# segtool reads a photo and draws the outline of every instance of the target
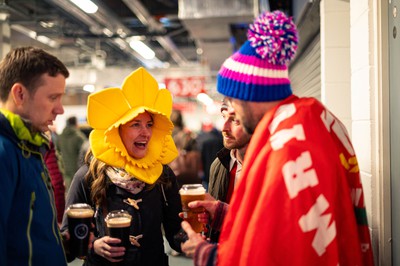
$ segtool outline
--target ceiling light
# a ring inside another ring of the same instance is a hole
[[[88,92],[91,93],[95,91],[95,86],[92,84],[87,84],[83,86],[83,90]]]
[[[127,35],[127,33],[122,29],[117,29],[117,33],[121,38],[125,38]]]
[[[90,0],[69,0],[73,3],[86,13],[91,14],[96,13],[99,7]]]
[[[153,59],[147,60],[140,60],[144,67],[148,69],[163,68],[164,68],[164,63],[157,58],[155,56]]]
[[[0,21],[4,22],[5,21],[10,17],[10,15],[7,11],[5,12],[0,12]]]
[[[123,39],[119,38],[115,38],[114,40],[114,44],[115,42],[119,47],[121,50],[125,50],[128,47],[126,42]]]
[[[12,29],[21,33],[33,39],[35,39],[37,35],[36,32],[29,29],[25,27],[18,24],[13,24],[12,26],[11,24],[11,29]]]
[[[55,23],[50,21],[40,21],[40,25],[44,28],[53,28],[55,25]]]
[[[85,45],[85,41],[84,40],[80,38],[76,38],[75,43],[79,45]]]
[[[11,29],[12,29],[21,33],[33,39],[49,46],[53,48],[58,48],[59,46],[59,44],[55,41],[45,36],[41,35],[37,35],[37,33],[25,27],[18,24],[13,24],[15,25],[11,25]]]
[[[113,36],[113,32],[107,28],[105,28],[104,27],[103,32],[107,37],[112,37]]]
[[[145,44],[141,41],[137,40],[131,40],[129,43],[130,47],[138,53],[144,58],[150,60],[154,58],[156,53]]]
[[[58,48],[59,46],[59,44],[55,41],[51,39],[46,36],[42,35],[38,35],[36,38],[36,40],[53,48]]]
[[[199,93],[197,96],[197,100],[201,102],[202,103],[207,106],[213,104],[213,99],[209,97],[206,93]]]

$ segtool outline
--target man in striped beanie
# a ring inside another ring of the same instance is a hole
[[[218,201],[197,201],[191,203],[191,207],[204,206],[210,213],[213,228],[222,225],[219,245],[211,245],[193,232],[188,223],[183,222],[182,226],[190,239],[182,245],[182,250],[189,256],[194,256],[195,265],[373,265],[373,258],[358,164],[356,156],[345,127],[331,112],[314,98],[300,98],[292,94],[288,68],[297,48],[298,38],[296,26],[283,12],[262,13],[249,28],[248,39],[238,51],[224,62],[218,74],[217,90],[226,97],[236,113],[237,118],[247,131],[253,135],[246,153],[240,180],[233,194],[229,207]]]

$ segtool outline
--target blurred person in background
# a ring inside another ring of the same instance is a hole
[[[172,134],[175,144],[178,150],[178,157],[173,161],[169,165],[174,172],[177,177],[178,183],[180,188],[184,184],[191,184],[202,183],[201,179],[199,175],[201,169],[201,165],[200,154],[196,140],[196,135],[190,130],[185,127],[183,121],[182,112],[179,110],[173,110],[171,116],[171,120],[174,124],[174,128]]]
[[[81,126],[80,129],[87,139],[82,143],[79,153],[78,158],[78,168],[82,166],[85,162],[85,157],[87,153],[90,149],[90,145],[89,136],[92,130],[92,128],[88,125],[84,125],[86,126]]]
[[[85,164],[76,172],[67,196],[67,206],[76,203],[87,203],[95,208],[95,240],[83,265],[168,265],[168,257],[165,253],[162,228],[169,245],[175,250],[180,251],[180,246],[174,242],[174,235],[180,231],[181,220],[178,215],[181,211],[181,205],[176,178],[173,172],[167,165],[177,156],[177,151],[171,135],[173,125],[169,117],[172,110],[172,96],[168,90],[158,88],[158,82],[143,68],[139,68],[128,76],[124,81],[121,88],[109,88],[90,95],[88,101],[88,122],[93,129],[89,137],[91,152],[87,154]],[[133,218],[130,226],[131,244],[129,248],[113,246],[120,243],[120,239],[109,237],[104,219],[108,212],[114,210],[126,210]],[[65,214],[61,230],[65,231],[68,227],[68,220]],[[116,258],[123,255],[123,259]]]
[[[60,151],[64,164],[64,174],[65,187],[68,192],[68,190],[70,185],[73,177],[78,168],[79,162],[79,155],[82,145],[87,138],[80,130],[78,127],[77,118],[76,116],[70,116],[66,121],[66,125],[62,132],[58,138],[58,143],[57,147],[61,150]]]
[[[221,132],[215,127],[212,121],[203,121],[201,131],[196,139],[200,150],[201,156],[202,169],[201,173],[203,186],[208,190],[209,179],[211,163],[215,160],[217,152],[223,148],[223,141]]]
[[[44,161],[44,157],[50,146],[48,138],[45,134],[57,116],[64,113],[61,98],[65,93],[66,79],[69,75],[67,68],[59,59],[41,49],[32,47],[20,47],[9,52],[0,63],[0,170],[1,174],[0,183],[0,203],[2,207],[2,212],[0,216],[0,265],[25,265],[40,266],[67,265],[61,237],[57,223],[57,216],[51,180]]]
[[[224,62],[217,76],[217,91],[224,95],[235,111],[236,117],[252,137],[247,150],[240,180],[235,190],[229,206],[219,201],[196,201],[188,204],[192,207],[204,206],[209,212],[215,224],[223,224],[218,246],[207,242],[192,230],[187,221],[181,224],[190,239],[181,246],[186,255],[194,257],[194,265],[373,265],[374,263],[361,179],[356,155],[345,127],[324,105],[314,98],[300,98],[293,94],[287,68],[295,54],[298,42],[298,34],[293,20],[280,11],[262,13],[249,27],[248,39],[238,51]]]

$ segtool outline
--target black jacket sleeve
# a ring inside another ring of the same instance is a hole
[[[89,190],[84,178],[88,170],[88,165],[82,165],[75,174],[67,194],[65,210],[72,204],[77,203],[86,203],[92,206],[90,199]],[[61,228],[60,227],[61,232],[65,232],[68,228],[68,221],[66,212],[64,212]],[[64,242],[67,261],[70,262],[75,259],[69,252],[69,242]]]
[[[88,166],[86,165],[81,166],[75,174],[73,178],[72,182],[67,194],[65,210],[72,204],[77,203],[86,203],[92,206],[90,199],[90,191],[86,182],[85,181],[85,176],[88,170]],[[63,218],[61,228],[61,233],[68,229],[68,221],[67,216],[65,211]]]
[[[181,252],[181,247],[174,242],[174,236],[180,231],[182,219],[179,216],[179,214],[182,210],[180,198],[179,193],[179,189],[176,177],[173,172],[168,166],[164,166],[164,173],[171,183],[170,186],[161,185],[161,192],[165,195],[165,199],[163,211],[163,225],[166,237],[170,246],[176,251]]]

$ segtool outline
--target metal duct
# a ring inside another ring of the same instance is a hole
[[[138,18],[139,20],[151,30],[159,33],[164,31],[162,24],[158,22],[152,17],[144,6],[137,0],[122,0]],[[187,60],[182,53],[179,52],[179,51],[169,36],[160,36],[156,38],[160,44],[171,56],[176,63],[180,66],[184,66],[188,64]]]
[[[92,33],[97,35],[102,33],[103,29],[99,26],[97,22],[91,18],[91,17],[74,5],[69,1],[63,0],[47,0],[55,4],[70,14],[84,23],[89,26],[89,28]]]

